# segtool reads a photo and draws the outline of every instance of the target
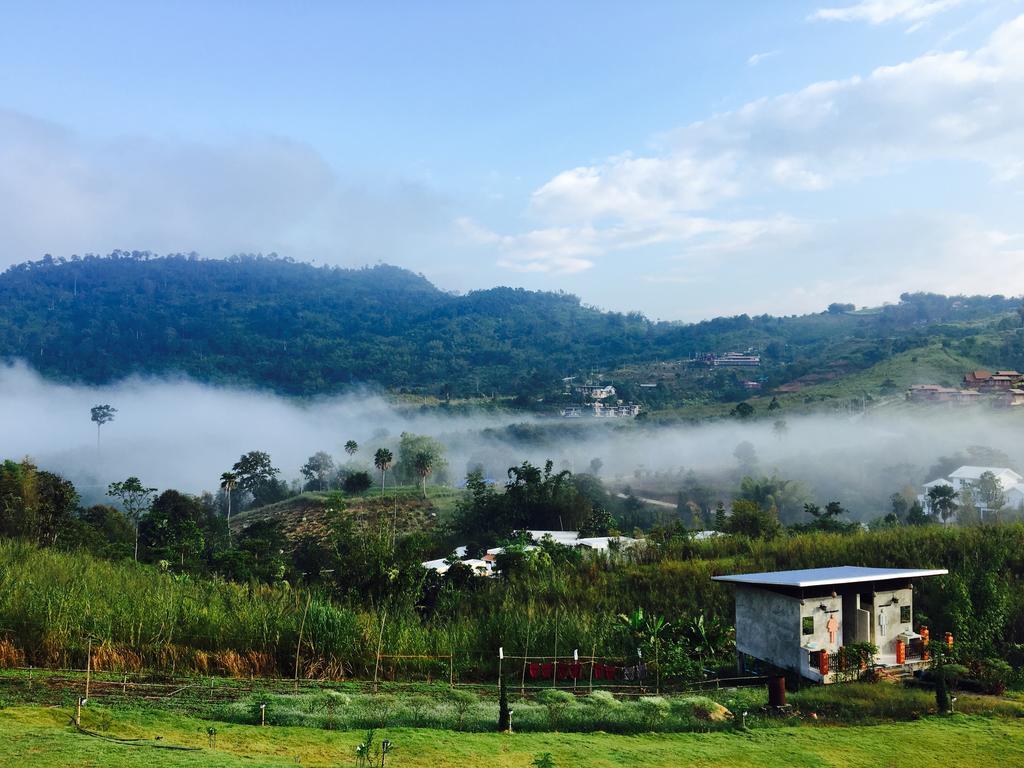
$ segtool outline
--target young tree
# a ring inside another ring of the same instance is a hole
[[[755,410],[748,402],[742,401],[735,406],[731,412],[732,415],[743,420],[750,418],[754,414]]]
[[[785,438],[788,432],[788,426],[786,420],[781,418],[774,421],[772,431],[775,437],[781,441]]]
[[[272,466],[269,454],[262,451],[252,451],[241,456],[238,462],[233,465],[232,470],[236,475],[238,487],[245,491],[249,492],[257,503],[266,490],[275,483],[279,470]]]
[[[138,561],[139,533],[139,525],[143,516],[151,509],[153,497],[158,489],[144,487],[137,477],[132,476],[123,481],[111,483],[108,487],[107,495],[119,501],[125,513],[132,522],[135,529],[134,560]]]
[[[755,502],[743,500],[733,501],[731,512],[725,528],[726,532],[755,538],[772,539],[781,532],[781,525],[777,517],[773,512],[764,510]]]
[[[358,443],[354,440],[348,440],[344,445],[344,450],[349,456],[353,456],[357,453],[359,448]]]
[[[177,561],[183,568],[187,560],[194,560],[203,552],[208,533],[203,506],[197,499],[174,490],[166,490],[153,501],[150,512],[142,522],[141,533],[150,557]]]
[[[929,523],[930,519],[920,501],[915,499],[908,510],[906,520],[907,524],[915,526],[925,525]]]
[[[721,532],[725,531],[727,524],[727,511],[722,501],[718,501],[715,511],[715,530]]]
[[[232,494],[238,483],[238,476],[233,472],[230,471],[222,473],[220,480],[220,488],[224,491],[227,503],[227,534],[229,547],[231,542],[230,522],[232,511]]]
[[[97,424],[97,453],[100,449],[100,430],[103,425],[114,420],[117,409],[108,404],[102,404],[91,407],[91,420]]]
[[[809,503],[804,503],[804,512],[812,517],[813,521],[808,526],[793,526],[798,529],[814,530],[839,533],[850,533],[858,527],[857,523],[844,521],[839,518],[847,512],[837,500],[827,503],[824,509],[815,504]]]
[[[381,493],[384,494],[385,475],[387,471],[391,466],[393,461],[393,455],[391,451],[386,448],[380,448],[375,452],[374,459],[374,465],[381,473]]]
[[[579,532],[581,537],[588,537],[593,536],[597,537],[609,535],[610,530],[614,528],[616,524],[615,520],[606,508],[598,504],[594,504],[589,515],[580,528]]]
[[[997,512],[1003,508],[1006,502],[1003,487],[998,477],[989,470],[980,475],[976,488],[977,499],[980,503],[982,514],[986,511]]]
[[[319,451],[309,458],[305,464],[301,467],[301,472],[310,482],[317,481],[319,485],[319,490],[324,491],[324,483],[326,479],[334,469],[334,464],[333,460],[329,454],[323,451]],[[348,442],[354,445],[354,440]],[[346,451],[348,451],[348,444],[346,444]]]
[[[434,456],[430,451],[420,451],[414,457],[413,462],[415,470],[420,478],[423,497],[426,498],[426,478],[433,472]]]
[[[955,514],[959,507],[957,500],[957,493],[951,485],[941,484],[928,489],[927,500],[929,508],[932,514],[940,517],[943,522],[946,522]]]

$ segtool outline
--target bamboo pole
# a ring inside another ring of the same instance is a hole
[[[373,686],[374,693],[378,692],[378,675],[381,657],[381,653],[387,610],[385,607],[382,616],[381,629],[380,631],[376,656],[374,673]]]
[[[558,608],[556,605],[555,620],[554,645],[554,657],[552,681],[552,687],[556,687],[558,662],[558,632],[559,628],[558,615]]]
[[[528,621],[525,648],[524,647],[523,665],[521,681],[521,696],[525,699],[525,679],[528,661],[530,634],[532,623],[532,604],[528,606]]]
[[[88,699],[90,694],[91,674],[91,637],[88,641],[86,678],[85,687],[85,699]]]
[[[589,692],[592,693],[593,691],[593,685],[594,669],[596,657],[596,641],[592,646],[591,662],[589,684]]]
[[[294,689],[297,694],[298,691],[298,685],[300,665],[302,640],[303,640],[304,625],[310,605],[312,594],[309,592],[300,625],[297,643],[294,676]],[[379,657],[379,647],[378,649],[378,659]]]

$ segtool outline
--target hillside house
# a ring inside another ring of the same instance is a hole
[[[1013,370],[998,370],[994,372],[983,370],[974,370],[964,376],[963,384],[964,388],[976,390],[980,392],[1001,392],[1016,388],[1024,381],[1024,374]]]
[[[922,403],[948,403],[956,405],[966,405],[978,402],[982,398],[982,394],[978,391],[970,389],[959,389],[930,384],[914,384],[908,389],[906,397],[909,402]]]
[[[750,667],[768,667],[797,673],[810,680],[823,683],[835,682],[837,669],[835,654],[845,645],[869,641],[879,649],[874,662],[883,666],[911,666],[921,663],[923,652],[922,636],[913,629],[913,579],[947,574],[941,569],[907,569],[840,566],[825,568],[718,576],[713,580],[736,585],[735,623],[737,663],[741,672]]]

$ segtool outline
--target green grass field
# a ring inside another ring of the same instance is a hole
[[[880,768],[924,764],[963,768],[985,765],[1024,765],[1024,720],[958,715],[887,725],[838,727],[825,725],[770,728],[756,731],[627,736],[603,734],[477,734],[425,729],[389,729],[376,735],[395,744],[386,764],[393,766],[524,768],[540,753],[550,752],[557,766],[689,766],[741,768],[806,767]],[[71,709],[23,705],[0,710],[0,764],[26,767],[67,765],[100,768],[143,765],[153,768],[177,766],[338,766],[355,764],[355,750],[363,732],[318,730],[293,727],[261,727],[217,723],[217,747],[209,747],[208,721],[153,710],[88,708],[83,715],[83,727],[112,737],[143,740],[132,746],[77,732],[70,724]],[[194,747],[199,751],[176,751],[168,746]]]

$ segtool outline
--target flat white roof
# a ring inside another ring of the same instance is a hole
[[[1003,467],[989,467],[965,465],[960,467],[951,473],[948,477],[959,479],[980,479],[980,476],[986,472],[990,472],[998,477],[1001,475],[1009,475],[1018,478],[1022,478],[1018,473],[1009,468]]]
[[[905,579],[948,574],[947,569],[905,569],[850,566],[837,566],[832,567],[746,574],[718,576],[712,578],[717,581],[768,586],[807,587],[898,579]]]

